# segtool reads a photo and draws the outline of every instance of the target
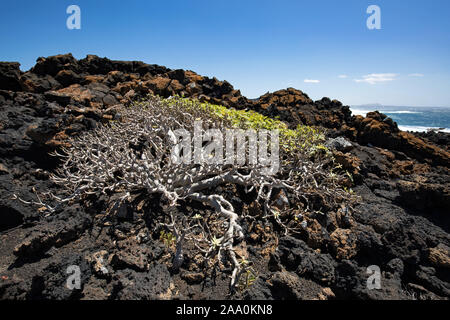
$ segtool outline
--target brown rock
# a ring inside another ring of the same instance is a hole
[[[137,83],[133,81],[130,81],[126,82],[118,83],[113,89],[112,87],[112,91],[119,93],[122,95],[123,95],[137,87]]]
[[[63,94],[67,96],[70,96],[72,100],[78,102],[82,103],[86,103],[90,101],[94,98],[94,96],[89,89],[78,84],[74,84],[66,88],[61,89],[57,91],[58,93]]]
[[[110,264],[116,268],[129,268],[140,271],[144,271],[148,269],[148,262],[146,257],[139,251],[131,250],[120,250],[114,254],[109,257]]]
[[[104,80],[104,76],[98,75],[88,75],[84,77],[84,81],[82,81],[86,84],[95,83],[99,83],[103,81]]]
[[[168,87],[171,81],[171,79],[162,77],[157,77],[157,78],[147,81],[144,84],[148,89],[152,91],[156,94],[163,96],[167,96],[167,92],[166,90]]]
[[[316,248],[320,248],[324,239],[323,234],[323,228],[317,220],[313,219],[308,219],[307,229],[308,231],[308,237],[307,242],[308,246],[309,246],[314,249]]]
[[[186,91],[187,91],[189,95],[194,96],[196,94],[201,92],[201,89],[197,83],[193,82],[192,82],[187,85],[186,86]]]
[[[80,70],[79,69],[78,61],[70,54],[64,54],[47,57],[48,58],[42,57],[38,58],[36,64],[30,71],[33,73],[40,75],[47,75],[56,76],[60,70],[71,70],[76,72]]]
[[[428,252],[428,258],[431,264],[437,267],[448,268],[450,268],[450,248],[447,246],[443,244],[439,244],[438,246],[434,248],[430,248]]]
[[[128,91],[124,96],[124,98],[128,100],[132,100],[136,95],[136,92],[135,91],[131,89],[131,90]]]
[[[60,70],[55,77],[56,80],[64,87],[70,86],[70,85],[78,83],[81,81],[81,77],[73,71],[71,70]]]
[[[0,174],[8,174],[9,172],[9,171],[4,165],[0,163]]]
[[[188,80],[189,78],[189,82],[199,82],[203,80],[204,78],[196,73],[188,70],[189,71],[185,71],[185,75]]]
[[[333,155],[337,163],[341,164],[343,168],[344,169],[348,171],[352,174],[354,175],[359,173],[360,169],[361,161],[357,156],[352,155],[349,153],[344,153],[340,151],[333,151]]]
[[[189,284],[197,284],[201,283],[204,279],[205,277],[203,273],[197,272],[182,272],[181,274],[181,278],[187,282]]]
[[[103,101],[104,105],[108,107],[111,106],[117,105],[118,103],[117,99],[112,95],[111,94],[107,94],[104,98],[103,96]]]
[[[356,245],[357,241],[356,237],[350,229],[337,229],[330,235],[331,241],[331,246],[334,252],[337,259],[350,259],[356,255],[357,251],[357,247]]]
[[[186,88],[177,80],[172,80],[169,85],[168,90],[171,91],[172,95],[178,94],[183,90]]]
[[[335,298],[335,294],[333,292],[329,287],[326,287],[322,289],[322,290],[318,295],[318,300],[330,300]]]
[[[93,269],[95,273],[102,275],[106,275],[109,271],[107,267],[108,265],[108,253],[105,249],[100,251],[96,252],[91,255],[86,257],[86,260],[91,263]]]
[[[61,92],[55,91],[49,91],[45,93],[45,95],[46,99],[53,102],[57,102],[59,104],[64,107],[68,105],[71,101],[71,96]]]

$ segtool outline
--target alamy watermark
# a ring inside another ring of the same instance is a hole
[[[66,25],[69,30],[72,30],[77,29],[77,30],[81,29],[81,10],[79,6],[77,5],[71,5],[67,7],[66,12],[66,13],[70,15],[67,19],[66,21]]]
[[[371,15],[367,18],[366,25],[369,30],[373,30],[375,29],[380,30],[381,28],[381,10],[379,6],[377,5],[371,5],[367,8],[366,13]]]
[[[367,266],[366,273],[370,275],[367,280],[366,285],[367,283],[367,289],[371,290],[376,289],[381,289],[381,271],[379,266],[375,265]]]
[[[72,266],[67,267],[66,272],[69,276],[66,281],[66,287],[70,290],[72,290],[77,289],[77,290],[81,289],[81,271],[79,266],[75,265],[70,265]]]
[[[218,129],[214,129],[202,130],[202,121],[194,121],[194,127],[193,138],[190,131],[183,129],[178,129],[174,131],[169,131],[169,138],[174,145],[171,154],[171,159],[174,164],[200,164],[235,165],[242,166],[246,164],[253,166],[259,166],[263,168],[264,173],[272,175],[277,173],[280,165],[279,154],[279,134],[278,130],[259,130],[227,129],[223,132]]]

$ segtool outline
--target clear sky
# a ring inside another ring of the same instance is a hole
[[[194,70],[200,74],[227,80],[248,97],[253,98],[265,93],[291,86],[302,90],[315,100],[325,96],[338,99],[347,104],[379,103],[388,105],[431,106],[450,106],[450,0],[317,0],[311,1],[255,0],[157,0],[42,0],[36,1],[2,0],[0,6],[0,61],[20,61],[23,70],[28,70],[38,57],[70,52],[78,59],[90,54],[125,60],[140,60],[169,67]],[[67,8],[71,3],[81,7],[81,30],[70,30],[66,28]],[[369,30],[366,25],[368,5],[379,5],[381,12],[381,30]]]

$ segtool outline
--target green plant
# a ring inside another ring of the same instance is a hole
[[[201,102],[194,99],[175,97],[162,100],[162,105],[171,108],[175,103],[178,108],[184,112],[195,115],[200,119],[206,116],[212,119],[216,119],[221,122],[227,123],[232,127],[237,128],[258,130],[262,129],[269,130],[278,130],[280,137],[280,147],[287,153],[294,153],[300,151],[309,152],[312,156],[322,151],[329,157],[330,151],[322,144],[325,140],[324,130],[321,128],[302,125],[298,125],[295,129],[289,129],[286,123],[279,120],[270,118],[252,110],[238,110],[233,108]],[[137,103],[145,106],[145,101]]]
[[[345,171],[347,172],[345,172],[347,176],[350,180],[352,183],[353,184],[354,183],[354,179],[351,173],[347,170]]]
[[[165,232],[164,230],[160,232],[160,241],[161,241],[168,247],[170,247],[174,245],[176,241],[176,237],[170,232]]]
[[[212,246],[214,250],[218,248],[219,246],[220,248],[221,240],[222,239],[219,239],[214,236],[213,235],[211,242]]]
[[[255,270],[251,267],[246,266],[241,275],[239,279],[238,287],[240,291],[247,289],[254,284],[257,279],[257,274]]]

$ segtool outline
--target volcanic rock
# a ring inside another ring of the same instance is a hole
[[[21,72],[18,63],[0,62],[0,236],[2,240],[0,251],[0,275],[10,280],[0,280],[0,297],[4,299],[101,299],[228,298],[228,279],[212,278],[194,258],[187,256],[179,274],[172,274],[166,265],[169,250],[152,231],[151,218],[139,216],[130,209],[125,217],[105,214],[105,196],[91,199],[91,206],[86,208],[71,204],[50,215],[46,209],[20,202],[13,195],[20,195],[24,201],[36,200],[35,190],[57,191],[48,178],[61,164],[48,153],[68,146],[67,139],[111,120],[120,120],[120,106],[152,93],[166,97],[179,95],[239,109],[249,109],[286,122],[291,129],[301,125],[319,126],[327,138],[327,146],[334,155],[334,161],[347,171],[347,180],[340,182],[359,199],[352,210],[344,207],[331,212],[320,195],[317,199],[318,210],[324,211],[304,218],[308,226],[297,235],[281,237],[278,243],[271,243],[271,226],[249,227],[248,260],[254,261],[258,274],[253,284],[234,296],[252,299],[410,299],[412,294],[421,299],[448,299],[450,295],[449,273],[450,223],[450,172],[449,135],[442,133],[409,133],[401,131],[393,120],[379,112],[368,113],[367,117],[352,116],[349,107],[329,98],[313,101],[302,91],[290,88],[266,94],[257,99],[247,99],[228,82],[202,76],[192,71],[176,70],[136,61],[116,61],[92,55],[78,61],[70,54],[39,58],[32,70]],[[65,288],[66,270],[69,265],[78,265],[82,272],[83,289],[70,291]],[[367,267],[371,265],[378,265],[382,272],[382,290],[367,290]],[[156,199],[154,211],[161,210]],[[279,205],[284,209],[289,200]]]

